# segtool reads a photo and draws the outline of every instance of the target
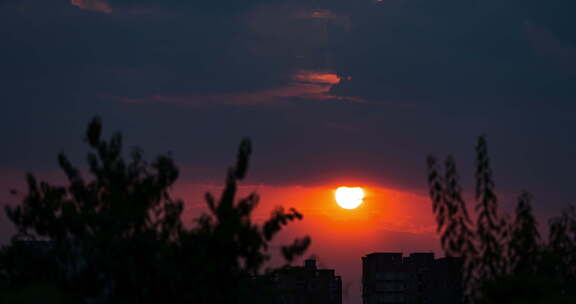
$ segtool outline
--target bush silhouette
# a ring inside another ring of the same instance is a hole
[[[206,197],[209,213],[201,215],[189,229],[181,220],[185,202],[171,197],[170,190],[178,178],[179,171],[169,155],[161,155],[151,162],[145,161],[139,149],[133,149],[128,160],[123,158],[122,137],[117,132],[108,140],[102,139],[102,125],[100,119],[96,118],[89,123],[85,139],[91,150],[87,158],[91,179],[87,180],[63,153],[58,156],[58,161],[68,180],[66,187],[38,181],[31,173],[27,175],[28,191],[21,198],[21,204],[6,208],[7,217],[14,223],[18,232],[0,258],[0,265],[6,274],[9,289],[14,294],[48,280],[64,294],[79,303],[88,300],[110,303],[156,303],[169,300],[180,303],[252,303],[267,292],[255,292],[270,289],[266,275],[272,273],[274,269],[263,272],[262,268],[270,257],[269,243],[280,230],[291,221],[302,219],[302,215],[294,209],[285,210],[279,206],[262,226],[252,222],[251,214],[260,199],[255,192],[236,201],[237,184],[246,176],[251,152],[251,141],[243,138],[238,152],[236,165],[228,170],[225,186],[218,201],[209,192]],[[281,249],[287,264],[305,252],[310,243],[310,237],[304,237]],[[44,248],[30,270],[30,258],[22,255],[17,250],[30,252],[31,244]]]

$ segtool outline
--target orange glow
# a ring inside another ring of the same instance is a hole
[[[280,100],[294,98],[303,98],[317,100],[343,100],[357,102],[364,102],[360,98],[344,96],[338,96],[331,93],[332,87],[340,83],[343,79],[332,71],[312,70],[301,70],[291,75],[291,81],[284,86],[249,92],[240,92],[219,94],[201,95],[170,96],[158,95],[141,98],[119,97],[112,97],[113,100],[126,103],[166,103],[199,106],[215,104],[227,104],[246,105],[269,104],[278,102]],[[352,78],[348,76],[344,79],[348,80]]]
[[[240,186],[239,195],[244,196],[255,190],[262,199],[252,218],[258,222],[265,221],[275,206],[294,207],[304,215],[303,221],[294,223],[286,227],[286,234],[293,236],[298,236],[302,234],[310,234],[318,245],[329,247],[332,241],[339,242],[343,241],[368,243],[377,248],[382,245],[383,238],[390,233],[404,233],[428,236],[433,235],[436,227],[428,196],[372,185],[367,181],[356,180],[352,181],[348,180],[323,185],[311,186],[282,186],[248,185]],[[223,185],[180,184],[175,194],[186,201],[185,222],[189,223],[202,212],[207,211],[203,196],[207,190],[218,196]],[[353,212],[342,208],[334,201],[335,189],[343,184],[354,185],[361,185],[364,192],[364,203],[359,205]],[[394,248],[394,244],[388,243],[390,249]]]
[[[274,239],[270,249],[272,265],[278,266],[283,265],[280,252],[280,246],[292,242],[294,238],[309,235],[312,239],[312,245],[303,258],[315,255],[323,267],[336,269],[342,276],[344,285],[350,284],[350,295],[361,295],[361,284],[358,280],[362,275],[361,257],[371,252],[407,252],[428,251],[441,252],[438,238],[435,233],[436,225],[429,198],[424,191],[416,192],[390,188],[365,179],[331,177],[322,184],[308,185],[280,185],[244,184],[239,187],[238,196],[244,196],[255,190],[260,196],[260,203],[254,212],[252,219],[261,224],[269,218],[271,212],[276,206],[293,207],[303,214],[303,220],[294,222],[284,227]],[[219,197],[223,184],[203,184],[180,182],[176,187],[174,196],[182,199],[186,202],[184,220],[187,225],[194,225],[193,219],[208,210],[204,201],[204,193],[208,190]],[[335,189],[343,185],[361,185],[365,195],[364,202],[352,211],[340,207],[334,200]]]
[[[341,79],[338,75],[332,72],[305,71],[301,71],[295,75],[294,79],[298,81],[312,83],[322,84],[333,85],[340,83]]]
[[[354,209],[361,205],[365,196],[363,189],[359,187],[345,187],[343,186],[336,189],[335,194],[335,200],[339,206],[345,209]]]

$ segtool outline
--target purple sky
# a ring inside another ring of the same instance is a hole
[[[219,184],[242,135],[253,138],[255,151],[249,183],[274,187],[322,187],[340,180],[365,180],[376,187],[389,188],[426,197],[425,159],[428,154],[455,155],[468,190],[473,172],[473,146],[478,135],[487,133],[498,189],[510,198],[525,188],[535,194],[534,208],[543,219],[574,201],[575,139],[576,19],[572,18],[576,4],[566,1],[507,0],[329,0],[169,1],[151,0],[0,0],[0,133],[3,143],[0,155],[0,204],[13,201],[6,190],[22,187],[24,171],[33,171],[50,180],[58,180],[56,154],[64,150],[79,164],[86,150],[81,140],[86,123],[94,114],[103,117],[106,130],[122,130],[128,146],[139,145],[149,157],[170,150],[183,171],[182,183]],[[5,242],[12,232],[3,214],[0,218],[0,242]],[[374,251],[391,249],[389,244],[370,243]],[[358,303],[358,298],[349,298],[348,303]]]

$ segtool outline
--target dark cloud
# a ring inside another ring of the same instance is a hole
[[[260,3],[265,3],[280,2],[275,0],[255,0],[233,1],[229,0],[215,1],[202,1],[158,0],[70,0],[70,3],[82,9],[99,11],[108,13],[113,11],[121,10],[142,11],[143,8],[158,8],[160,7],[174,9],[183,9],[201,11],[205,12],[212,11],[216,11],[221,13],[236,12],[250,8]]]
[[[553,0],[549,1],[535,0],[531,0],[527,1],[515,1],[518,6],[527,8],[531,21],[535,22],[541,26],[546,28],[560,39],[569,43],[572,45],[576,45],[576,20],[571,12],[576,11],[576,3],[568,0]]]
[[[71,0],[71,4],[85,10],[91,10],[100,12],[105,13],[112,13],[112,9],[108,1],[109,0]]]
[[[349,1],[186,1],[40,1],[24,0],[0,2],[0,60],[1,100],[6,110],[0,114],[1,135],[8,144],[0,156],[1,167],[53,168],[55,154],[63,149],[82,156],[81,136],[85,122],[94,114],[102,114],[109,129],[122,129],[132,144],[138,143],[151,153],[172,150],[182,167],[190,168],[185,178],[219,179],[240,136],[252,135],[256,146],[253,180],[276,184],[314,184],[346,176],[422,191],[425,187],[423,158],[429,153],[445,154],[453,151],[466,166],[461,171],[471,172],[474,136],[488,132],[504,190],[515,191],[523,187],[567,201],[570,195],[570,170],[576,168],[571,156],[576,147],[569,139],[573,112],[574,49],[571,20],[560,8],[569,13],[572,3],[558,1],[547,2],[426,0]]]
[[[528,15],[505,6],[481,4],[470,1],[403,1],[400,7],[396,1],[382,1],[351,16],[354,27],[354,33],[343,38],[338,42],[336,59],[337,71],[354,76],[352,80],[334,88],[334,92],[385,101],[390,100],[413,102],[419,100],[426,103],[433,99],[435,103],[463,104],[464,99],[476,104],[497,103],[537,102],[552,96],[566,99],[575,97],[570,83],[575,71],[561,70],[548,66],[555,56],[540,56],[531,48],[529,34],[525,26]]]

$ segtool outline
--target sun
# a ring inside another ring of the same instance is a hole
[[[347,187],[343,186],[336,189],[335,193],[335,197],[337,204],[341,207],[345,209],[354,209],[361,205],[365,196],[364,190],[360,187]]]

